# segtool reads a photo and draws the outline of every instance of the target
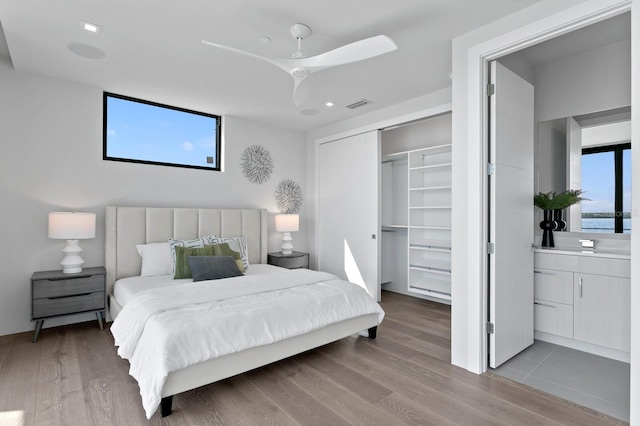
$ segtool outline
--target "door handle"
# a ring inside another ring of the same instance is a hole
[[[579,297],[582,298],[583,296],[583,284],[581,276],[578,281],[579,281]]]

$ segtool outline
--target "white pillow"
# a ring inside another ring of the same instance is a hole
[[[173,265],[168,241],[163,243],[158,243],[142,244],[136,245],[137,250],[142,259],[141,276],[150,276],[167,275],[173,273]]]
[[[227,243],[231,249],[239,253],[240,253],[242,262],[246,271],[249,267],[249,263],[246,237],[245,236],[225,238],[221,237],[211,236],[210,238],[211,244],[218,244]]]

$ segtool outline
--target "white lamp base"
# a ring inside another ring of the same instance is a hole
[[[65,255],[60,264],[62,267],[62,272],[65,274],[69,274],[78,273],[82,272],[82,268],[84,261],[80,255],[83,250],[79,245],[79,240],[67,240],[67,246],[62,250]]]
[[[284,232],[284,235],[282,239],[281,253],[287,255],[292,254],[293,248],[292,239],[290,233],[291,232]]]

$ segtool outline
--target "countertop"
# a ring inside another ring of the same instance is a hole
[[[548,247],[534,246],[534,252],[541,253],[585,256],[600,257],[624,259],[630,259],[630,251],[626,250],[607,248],[599,248],[597,247],[592,249],[577,247],[554,247],[552,248]]]

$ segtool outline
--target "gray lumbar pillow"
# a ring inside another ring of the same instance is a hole
[[[233,256],[187,256],[186,259],[192,274],[194,282],[206,280],[214,280],[223,278],[234,277],[243,275],[238,266]]]

